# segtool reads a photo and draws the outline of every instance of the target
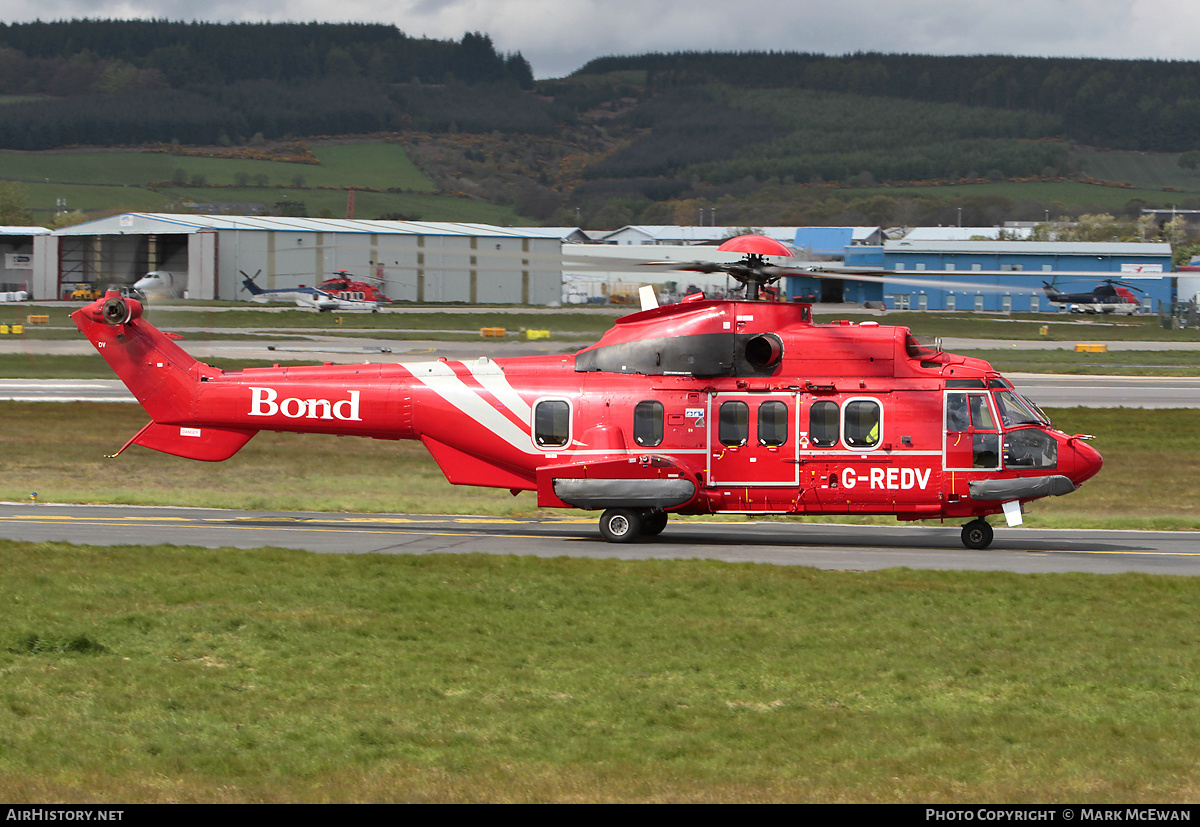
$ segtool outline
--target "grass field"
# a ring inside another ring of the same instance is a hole
[[[418,441],[386,442],[318,435],[260,433],[232,458],[218,464],[190,461],[133,446],[117,459],[106,459],[145,424],[147,417],[138,406],[129,404],[59,404],[0,402],[0,417],[10,426],[0,433],[0,456],[4,457],[4,474],[0,476],[0,500],[23,501],[36,491],[40,502],[98,502],[259,509],[513,515],[538,514],[535,496],[529,492],[513,497],[507,490],[450,485]],[[1106,459],[1103,471],[1074,494],[1036,501],[1025,519],[1029,526],[1200,530],[1200,480],[1193,470],[1200,465],[1200,431],[1195,410],[1049,409],[1056,426],[1069,433],[1097,434],[1094,444]],[[895,525],[894,519],[879,516],[865,521]]]
[[[1197,578],[911,571],[847,572],[695,561],[625,561],[466,556],[316,555],[292,551],[3,544],[5,575],[0,584],[0,797],[9,802],[713,802],[1193,803],[1200,795],[1195,746],[1200,733]]]
[[[1140,199],[1152,205],[1172,203],[1170,199],[1161,189],[1112,186],[1075,181],[1049,182],[1019,182],[997,181],[990,183],[951,185],[942,185],[935,187],[890,187],[833,189],[830,193],[843,198],[856,198],[871,195],[918,198],[948,198],[998,195],[1017,201],[1031,201],[1051,206],[1052,218],[1057,204],[1064,209],[1076,208],[1101,209],[1111,212],[1119,212],[1133,199]]]
[[[161,328],[210,328],[212,332],[195,335],[226,335],[240,329],[281,330],[308,329],[333,334],[346,331],[427,330],[472,330],[499,325],[514,330],[526,328],[550,329],[556,332],[582,332],[599,334],[613,326],[617,313],[595,313],[566,310],[542,313],[508,307],[501,313],[480,306],[464,312],[447,312],[446,308],[433,305],[400,313],[369,313],[365,312],[321,313],[281,305],[269,310],[247,302],[197,302],[161,305],[151,300],[144,308],[144,317]],[[79,335],[69,315],[83,304],[76,302],[51,307],[0,302],[0,324],[25,324],[22,335],[33,337],[54,331],[66,331],[75,337]],[[26,325],[29,314],[49,315],[48,325]],[[210,304],[223,306],[222,310],[205,309]]]
[[[317,555],[292,551],[0,543],[0,799],[12,802],[668,802],[1183,803],[1200,797],[1195,745],[1200,732],[1198,578],[917,571],[846,572],[697,561],[628,561],[445,555]],[[1,499],[185,504],[242,508],[529,514],[536,510],[530,495],[448,485],[419,444],[263,433],[223,464],[193,462],[134,447],[115,460],[103,458],[146,422],[137,406],[0,403]],[[1050,410],[1066,431],[1097,433],[1106,468],[1077,493],[1036,503],[1028,525],[1200,529],[1200,435],[1194,411]]]
[[[242,176],[264,176],[268,186],[292,186],[299,175],[309,187],[334,187],[355,186],[430,192],[436,189],[432,182],[413,165],[403,147],[394,143],[364,142],[352,144],[317,145],[311,152],[321,163],[309,164],[239,158],[202,157],[130,149],[70,152],[26,152],[0,151],[0,178],[32,182],[45,181],[112,186],[144,186],[158,182],[169,182],[181,169],[188,180],[201,175],[208,185],[231,186]]]
[[[178,199],[203,203],[225,202],[273,204],[302,201],[310,215],[344,216],[346,207],[345,186],[367,187],[391,192],[357,192],[356,209],[359,218],[393,214],[411,215],[425,220],[474,221],[507,225],[533,224],[507,207],[464,198],[434,194],[435,184],[416,167],[399,144],[381,141],[321,143],[311,147],[320,165],[237,158],[195,157],[131,149],[56,152],[0,152],[0,178],[23,181],[31,194],[30,206],[43,216],[52,213],[61,197],[70,209],[89,211],[161,211]],[[998,194],[1016,201],[1032,201],[1066,209],[1081,208],[1120,211],[1133,199],[1164,205],[1189,192],[1200,192],[1200,172],[1178,167],[1178,155],[1087,150],[1073,154],[1081,171],[1092,178],[1126,186],[1106,186],[1075,181],[1051,182],[1005,182],[932,187],[850,188],[830,191],[837,196],[857,198],[872,194],[913,197],[950,197]],[[170,182],[180,176],[188,182],[202,180],[206,186],[166,186],[154,191],[145,188],[152,183]],[[267,185],[237,186],[247,178]]]
[[[501,225],[529,224],[508,208],[471,199],[435,194],[436,186],[414,165],[401,145],[378,141],[341,144],[321,144],[311,150],[321,163],[309,164],[241,158],[200,157],[134,150],[31,153],[0,150],[0,179],[20,180],[30,193],[29,207],[42,215],[52,214],[61,198],[69,209],[88,211],[161,211],[177,200],[201,203],[256,203],[271,208],[278,203],[302,202],[309,215],[345,216],[348,186],[380,190],[356,192],[356,214],[361,218],[373,218],[388,214],[401,214],[429,220],[491,223]],[[174,181],[203,182],[203,186],[172,186]],[[253,180],[254,186],[238,185]]]
[[[1073,154],[1073,160],[1083,173],[1094,179],[1131,184],[1144,189],[1162,189],[1168,187],[1191,193],[1200,192],[1200,170],[1179,167],[1179,153],[1157,153],[1107,150],[1079,152]]]
[[[959,349],[956,353],[986,360],[1001,373],[1046,373],[1080,375],[1115,376],[1127,375],[1200,376],[1200,351],[1113,351],[1105,353],[1078,353],[1070,349],[1046,350],[971,350]]]
[[[1155,315],[1087,317],[1069,313],[1036,313],[988,314],[928,312],[893,312],[873,317],[859,316],[859,320],[871,319],[888,324],[908,327],[914,335],[972,339],[1031,340],[1068,343],[1118,341],[1192,342],[1200,341],[1200,329],[1167,330],[1162,327]],[[843,312],[842,318],[856,318]],[[1042,327],[1048,328],[1045,336],[1040,332]]]
[[[958,349],[956,353],[986,360],[1002,373],[1043,373],[1085,375],[1137,375],[1200,376],[1200,353],[1193,351],[1115,351],[1102,354],[1078,353],[1071,349],[1041,350],[976,350]],[[111,370],[98,354],[74,355],[48,355],[30,352],[26,354],[0,354],[0,378],[21,379],[103,379],[114,378]],[[479,342],[481,337],[472,333],[405,332],[386,331],[378,333],[362,331],[359,335],[398,341],[425,340],[468,342]],[[205,362],[226,371],[276,364],[312,364],[317,357],[307,359],[286,359],[282,352],[260,360],[247,360],[208,358]],[[485,349],[494,359],[506,356],[505,345],[517,341],[515,336],[503,341],[491,340]],[[555,336],[562,342],[562,352],[573,352],[584,344],[584,339]],[[269,342],[285,342],[302,338],[297,336],[278,335],[270,337]],[[199,340],[230,338],[228,333]],[[346,331],[345,339],[356,338],[354,331]],[[386,357],[374,356],[376,361]]]
[[[1200,341],[1200,329],[1164,330],[1152,315],[1092,320],[1064,314],[994,314],[893,312],[881,317],[839,311],[817,321],[827,321],[835,317],[868,318],[908,327],[919,336],[1036,340],[1058,343],[1058,347],[1046,350],[953,348],[958,353],[985,359],[1000,371],[1080,374],[1200,376],[1200,352],[1187,350],[1116,351],[1100,354],[1075,352],[1074,343],[1142,341],[1190,343]],[[164,329],[211,328],[216,332],[190,332],[185,340],[197,342],[235,337],[238,329],[268,330],[267,341],[293,341],[307,330],[350,338],[365,336],[398,340],[427,339],[478,341],[478,329],[501,324],[516,335],[524,329],[549,330],[567,351],[597,340],[612,324],[617,314],[598,314],[566,310],[550,313],[505,312],[502,316],[483,308],[471,313],[449,313],[435,307],[401,314],[320,314],[296,310],[267,313],[251,308],[214,311],[179,305],[162,307],[150,304],[146,317]],[[48,356],[31,350],[25,354],[0,354],[0,378],[110,378],[111,372],[98,356]],[[21,336],[30,343],[47,340],[75,340],[79,336],[68,316],[73,307],[48,309],[49,326],[26,326]],[[23,324],[31,308],[21,305],[0,305],[0,324]],[[214,361],[217,367],[233,369],[277,362],[276,357],[263,362]],[[490,342],[488,348],[501,348],[493,355],[504,355],[502,342]]]
[[[634,311],[615,308],[608,314],[565,309],[552,312],[507,312],[499,314],[482,306],[470,312],[449,313],[434,304],[402,313],[324,313],[282,308],[270,313],[248,303],[195,301],[193,305],[215,304],[234,308],[216,312],[181,302],[169,304],[149,303],[144,315],[157,326],[265,329],[310,328],[335,332],[348,329],[471,329],[502,324],[509,329],[528,328],[599,334],[611,328],[616,318]],[[818,324],[840,319],[877,321],[882,324],[908,327],[915,335],[979,339],[1034,340],[1056,342],[1117,341],[1200,342],[1198,329],[1164,330],[1155,315],[1088,317],[1063,313],[1034,313],[990,314],[896,311],[880,315],[850,307],[814,315]],[[48,327],[27,326],[24,334],[37,337],[45,329],[75,330],[69,316],[80,305],[72,303],[57,308],[15,304],[0,304],[0,324],[24,324],[29,313],[47,313],[50,317]],[[1039,330],[1049,328],[1044,336]]]

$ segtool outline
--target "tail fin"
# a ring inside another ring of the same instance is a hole
[[[257,430],[203,427],[196,419],[196,404],[200,383],[221,375],[222,371],[197,361],[168,337],[141,318],[142,306],[135,300],[122,298],[114,291],[71,314],[76,326],[89,340],[150,416],[153,421],[129,442],[183,457],[214,461],[226,459],[242,447]]]
[[[247,276],[243,281],[243,286],[253,295],[262,295],[265,291],[255,283],[251,277]]]

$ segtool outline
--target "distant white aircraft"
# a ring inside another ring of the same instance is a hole
[[[150,271],[132,285],[148,298],[182,298],[187,289],[188,281],[187,273],[178,273],[167,271]]]
[[[243,272],[245,289],[251,293],[250,301],[263,304],[275,302],[292,303],[299,307],[315,309],[322,312],[352,310],[369,310],[373,312],[378,310],[378,303],[373,301],[342,299],[317,288],[304,286],[298,287],[266,290],[258,286],[251,277]]]

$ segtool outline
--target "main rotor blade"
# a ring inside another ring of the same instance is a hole
[[[1036,294],[1044,292],[1042,287],[1008,284],[1000,285],[944,280],[932,275],[913,278],[890,274],[866,273],[858,271],[841,271],[824,268],[800,268],[792,271],[790,275],[807,276],[824,279],[837,279],[888,284],[897,284],[938,289],[952,289],[967,292],[986,292],[1028,294]]]

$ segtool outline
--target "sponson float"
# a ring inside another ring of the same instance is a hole
[[[985,361],[946,353],[917,341],[906,328],[868,323],[813,324],[809,305],[754,300],[788,269],[767,263],[765,256],[789,252],[767,239],[735,239],[746,258],[719,267],[748,286],[746,301],[712,301],[698,295],[624,317],[594,345],[571,355],[343,366],[278,367],[223,371],[199,362],[143,318],[140,303],[111,293],[72,314],[76,323],[146,410],[152,420],[128,442],[187,458],[219,462],[233,455],[260,430],[323,433],[422,441],[451,483],[536,491],[539,506],[603,510],[599,530],[608,541],[621,542],[662,532],[670,514],[884,514],[901,519],[966,519],[961,538],[969,548],[987,548],[994,536],[986,515],[1004,514],[1010,525],[1019,524],[1023,502],[1071,492],[1099,471],[1103,461],[1086,436],[1065,434]]]

